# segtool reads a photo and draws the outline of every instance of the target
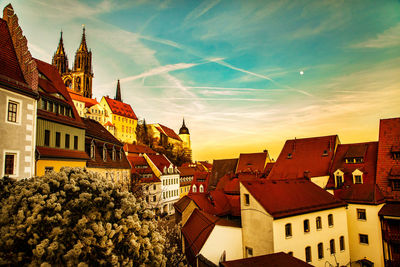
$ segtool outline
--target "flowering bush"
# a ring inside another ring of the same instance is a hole
[[[53,172],[42,177],[38,177],[17,181],[7,178],[0,179],[0,265],[18,265],[47,266],[56,265],[79,266],[95,265],[136,266],[140,265],[165,266],[167,257],[163,256],[165,239],[165,233],[161,234],[157,229],[157,223],[153,211],[149,210],[144,202],[135,198],[131,193],[122,191],[119,187],[91,172],[78,168],[64,168],[58,173]]]

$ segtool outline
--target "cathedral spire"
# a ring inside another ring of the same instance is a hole
[[[85,25],[81,25],[83,26],[83,30],[81,42],[80,46],[78,50],[78,51],[82,51],[86,52],[88,51],[86,41],[85,29]]]
[[[180,129],[179,134],[189,134],[189,131],[185,124],[185,121],[183,117],[183,123],[181,128]]]
[[[116,95],[114,99],[118,101],[121,101],[122,102],[121,96],[120,81],[119,79],[118,79],[116,91]]]
[[[59,43],[56,51],[54,55],[53,54],[52,64],[57,67],[58,70],[61,75],[68,72],[68,61],[67,56],[65,52],[63,41],[63,34],[62,30],[61,30]]]

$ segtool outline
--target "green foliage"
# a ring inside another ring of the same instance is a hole
[[[158,223],[154,217],[154,212],[148,209],[147,204],[136,198],[131,193],[122,191],[119,187],[103,179],[96,174],[79,168],[64,168],[58,173],[53,172],[42,177],[38,177],[17,181],[7,178],[0,179],[0,202],[1,206],[0,217],[0,265],[16,265],[48,266],[53,265],[82,266],[90,265],[165,266],[164,246],[166,233],[157,229]]]

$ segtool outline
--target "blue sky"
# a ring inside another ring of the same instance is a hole
[[[285,139],[337,134],[343,143],[378,140],[379,118],[398,117],[400,112],[400,1],[168,1],[93,1],[61,0],[57,1],[19,0],[11,2],[20,20],[20,24],[28,40],[31,53],[36,57],[49,62],[57,47],[61,28],[64,33],[64,43],[71,67],[81,36],[82,24],[86,24],[87,42],[93,53],[94,75],[93,95],[99,99],[104,95],[114,96],[117,79],[121,79],[122,95],[125,102],[130,103],[139,118],[145,118],[148,123],[159,122],[178,131],[184,116],[191,134],[194,158],[198,160],[235,157],[240,153],[269,150],[273,158],[277,158]],[[10,1],[1,1],[3,7]]]

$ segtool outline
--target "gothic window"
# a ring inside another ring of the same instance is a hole
[[[200,185],[199,190],[199,192],[202,192],[200,193],[204,192],[204,188],[203,185]]]
[[[192,190],[193,193],[196,193],[197,192],[197,188],[196,185],[193,185]]]

